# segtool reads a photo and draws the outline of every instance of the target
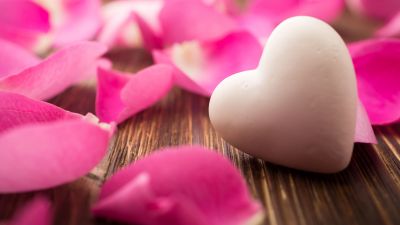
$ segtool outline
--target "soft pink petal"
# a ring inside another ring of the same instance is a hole
[[[399,13],[390,20],[387,24],[377,31],[376,35],[382,37],[400,37],[400,11],[399,9]]]
[[[111,133],[114,129],[104,127],[87,120],[63,120],[38,124],[30,124],[10,129],[0,135],[0,193],[22,192],[48,188],[72,181],[84,175],[97,165],[106,153]]]
[[[159,225],[185,225],[189,224],[202,225],[233,225],[246,224],[252,219],[262,219],[262,210],[261,205],[253,200],[247,189],[245,181],[235,167],[226,159],[213,151],[197,147],[180,147],[157,151],[151,155],[136,162],[117,173],[106,182],[102,189],[99,202],[93,207],[96,215],[134,224]]]
[[[40,59],[30,52],[20,46],[2,39],[0,39],[0,75],[0,79],[5,76],[22,71],[22,70],[39,63]]]
[[[399,65],[400,59],[400,40],[392,39],[372,39],[355,43],[354,43],[349,46],[355,67],[357,76],[359,97],[364,105],[372,124],[386,124],[396,122],[400,119],[400,69]]]
[[[146,68],[134,75],[123,74],[116,71],[108,70],[101,68],[98,71],[98,85],[96,103],[96,110],[97,114],[101,120],[107,122],[114,121],[119,123],[125,120],[131,116],[139,112],[152,105],[166,95],[173,85],[173,70],[170,66],[164,65],[157,65]]]
[[[51,204],[50,203],[47,199],[41,197],[37,197],[25,205],[24,205],[22,209],[19,209],[12,220],[7,222],[6,224],[9,225],[50,225],[52,220]]]
[[[218,39],[237,29],[236,22],[228,16],[218,11],[212,6],[206,4],[201,1],[195,0],[166,0],[163,8],[160,13],[160,20],[163,32],[163,35],[165,43],[170,44],[178,42],[189,41],[193,40],[206,41]]]
[[[8,40],[18,44],[26,48],[33,49],[37,43],[40,36],[48,32],[50,28],[49,16],[47,12],[40,6],[30,0],[2,0],[0,3],[0,7],[1,11],[0,16],[0,37]]]
[[[74,119],[78,119],[82,117],[81,115],[70,112],[48,103],[27,98],[27,97],[17,94],[5,92],[0,91],[0,134],[8,129],[27,124],[32,123],[36,123],[56,121],[61,120]]]
[[[163,4],[163,0],[137,0],[125,1],[119,0],[121,1],[114,1],[107,4],[103,7],[103,19],[105,23],[98,36],[99,41],[110,46],[115,45],[139,47],[143,46],[149,49],[161,47],[161,32],[158,17],[159,12]]]
[[[371,125],[370,121],[363,105],[359,100],[358,103],[357,112],[356,125],[354,142],[363,143],[371,143],[376,144],[377,140]]]
[[[29,67],[20,72],[15,73],[4,77],[0,77],[0,90],[3,90],[18,93],[37,99],[47,99],[52,97],[61,92],[71,85],[85,79],[90,75],[94,75],[93,73],[97,65],[97,60],[106,50],[106,46],[92,42],[82,42],[74,44],[55,53],[35,66]]]
[[[254,36],[246,32],[232,33],[221,39],[215,41],[205,42],[188,42],[174,45],[169,49],[163,52],[153,52],[154,59],[157,63],[172,64],[179,70],[175,74],[175,83],[185,89],[203,95],[210,96],[215,87],[226,77],[238,72],[256,68],[257,64],[262,52],[262,47]]]
[[[387,20],[391,18],[400,11],[400,1],[396,0],[347,0],[347,2],[351,9],[363,15],[373,18],[383,20]]]

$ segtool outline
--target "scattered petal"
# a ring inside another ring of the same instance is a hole
[[[232,74],[242,71],[256,68],[262,52],[262,47],[254,36],[246,32],[236,32],[228,35],[220,40],[205,42],[191,41],[173,45],[171,48],[164,51],[153,51],[154,60],[158,63],[174,65],[178,69],[175,73],[175,84],[189,91],[206,96],[210,96],[212,92],[215,88],[223,79]]]
[[[347,0],[348,6],[354,11],[358,13],[375,19],[384,20],[388,20],[393,17],[394,15],[400,11],[400,1],[396,0],[378,0],[380,1],[374,0]]]
[[[371,143],[376,144],[377,140],[371,125],[370,121],[363,105],[360,101],[358,101],[357,114],[356,121],[356,125],[354,142],[361,143]]]
[[[228,16],[218,11],[212,6],[208,5],[201,1],[197,0],[167,0],[165,3],[160,13],[160,21],[163,32],[164,43],[171,44],[178,42],[191,41],[195,40],[198,41],[209,41],[222,38],[238,28],[234,20]]]
[[[173,85],[173,70],[170,66],[164,65],[154,65],[143,70],[134,75],[123,74],[116,71],[108,70],[101,68],[98,69],[98,85],[96,101],[96,111],[101,121],[108,122],[114,121],[119,123],[125,120],[131,116],[139,112],[152,105],[166,95]]]
[[[100,27],[101,21],[100,8],[101,4],[100,0],[33,0],[40,4],[50,12],[52,31],[54,39],[54,46],[59,47],[78,41],[84,41],[89,40],[94,37],[94,36]]]
[[[48,99],[61,92],[71,85],[85,79],[90,75],[93,75],[96,67],[98,58],[106,51],[106,47],[100,44],[92,42],[80,42],[64,48],[60,50],[41,62],[33,66],[26,68],[19,72],[4,75],[0,74],[0,90],[8,91],[18,93],[37,99]],[[5,71],[16,71],[14,70],[8,69]],[[25,57],[20,60],[25,60]]]
[[[349,47],[354,63],[357,76],[358,86],[358,93],[361,100],[364,105],[372,124],[381,125],[396,122],[400,119],[400,67],[398,66],[400,61],[400,40],[392,39],[371,39],[369,40],[363,41],[351,44]]]
[[[246,183],[237,170],[228,160],[215,152],[198,147],[181,147],[157,151],[151,155],[132,164],[111,177],[104,185],[101,192],[99,201],[94,208],[95,215],[130,223],[137,224],[156,225],[160,224],[169,225],[184,225],[188,224],[203,225],[212,225],[259,224],[263,218],[263,213],[261,205],[253,200],[246,187]]]
[[[35,3],[30,0],[2,0],[0,3],[0,8],[2,12],[0,16],[0,37],[8,40],[18,44],[28,49],[33,50],[35,49],[39,39],[49,31],[50,27],[49,16],[46,10],[39,5]]]
[[[6,223],[8,225],[50,225],[52,220],[51,210],[51,206],[50,202],[46,199],[41,197],[36,197],[36,198],[29,202],[21,209],[19,209],[12,220]]]
[[[18,94],[5,92],[0,91],[0,135],[5,131],[12,128],[23,125],[31,123],[38,123],[56,121],[61,120],[74,119],[78,119],[82,117],[81,115],[70,112],[48,103],[36,100],[30,99],[24,96]]]
[[[400,39],[400,12],[390,20],[387,24],[377,31],[376,35],[380,37],[399,37]]]
[[[161,47],[161,30],[158,18],[159,13],[163,4],[163,0],[143,0],[125,1],[119,0],[121,1],[114,1],[107,4],[103,7],[103,15],[105,23],[97,39],[101,42],[111,46],[117,45],[118,46],[143,47],[150,49]]]

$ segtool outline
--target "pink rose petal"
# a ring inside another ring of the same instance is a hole
[[[45,9],[30,0],[2,0],[0,3],[1,14],[0,15],[0,37],[8,40],[18,44],[26,48],[33,50],[36,46],[39,38],[50,30],[49,16]]]
[[[399,9],[399,13],[390,20],[387,24],[377,31],[376,35],[380,37],[400,37],[400,11]]]
[[[140,111],[152,105],[166,95],[173,85],[173,77],[172,73],[173,69],[169,66],[165,65],[155,65],[140,71],[134,76],[125,74],[110,70],[99,68],[98,73],[98,85],[96,101],[96,111],[101,121],[109,122],[114,121],[119,123]]]
[[[163,4],[163,0],[129,0],[125,1],[119,0],[121,1],[114,1],[107,4],[103,7],[104,26],[98,36],[99,41],[110,46],[115,45],[137,47],[141,47],[143,46],[149,49],[161,47],[161,30],[158,18],[159,13]]]
[[[37,197],[25,205],[24,205],[22,209],[19,209],[12,220],[7,222],[6,224],[9,225],[50,225],[52,220],[51,210],[51,206],[50,202],[46,199],[41,197]]]
[[[387,124],[397,122],[400,117],[400,69],[399,65],[400,59],[400,40],[392,39],[372,39],[355,43],[354,43],[349,46],[355,67],[358,83],[358,90],[359,96],[368,114],[372,124]]]
[[[64,46],[73,42],[89,40],[94,37],[94,36],[100,27],[101,21],[100,8],[101,4],[100,0],[34,0],[48,10],[50,14],[54,45],[57,47]]]
[[[82,117],[81,115],[70,112],[48,103],[36,100],[30,99],[24,96],[18,94],[5,92],[0,91],[0,135],[5,131],[12,128],[22,125],[33,123],[49,122],[54,121],[72,119],[78,119]]]
[[[54,122],[49,122],[41,124],[29,124],[7,130],[0,135],[0,168],[0,192],[5,193],[30,191],[52,187],[72,181],[84,175],[97,165],[104,156],[107,150],[111,129],[107,130],[89,121],[83,120],[62,120]]]
[[[163,52],[159,51],[153,51],[154,58],[157,63],[170,64],[174,65],[177,69],[175,76],[175,83],[179,86],[187,90],[203,95],[210,96],[212,92],[215,88],[223,79],[232,74],[242,71],[256,68],[257,64],[262,52],[262,48],[258,41],[253,36],[246,32],[239,32],[230,34],[219,40],[207,42],[199,42],[195,41],[176,44]]]
[[[1,45],[0,52],[0,79],[5,76],[22,71],[22,70],[39,63],[40,59],[31,53],[17,45],[11,42],[5,41],[7,40],[0,39],[0,47]]]
[[[159,225],[185,225],[189,224],[202,225],[223,225],[255,224],[262,221],[263,215],[261,205],[253,200],[246,187],[246,183],[237,170],[228,160],[215,152],[198,147],[181,147],[161,150],[156,152],[151,155],[136,162],[117,173],[106,182],[102,189],[99,202],[95,205],[94,210],[95,215],[134,224]]]
[[[48,99],[61,92],[71,85],[85,79],[90,75],[94,75],[93,73],[97,65],[97,59],[106,51],[106,47],[100,44],[91,42],[83,42],[74,44],[59,51],[34,66],[28,67],[21,71],[5,75],[0,75],[0,90],[2,90],[19,93],[36,99]],[[26,57],[25,57],[20,60],[26,60]],[[6,71],[15,71],[13,70],[9,69]]]
[[[356,125],[354,142],[361,143],[371,143],[376,144],[377,140],[373,130],[369,119],[364,107],[360,101],[358,101],[357,114],[356,121]]]
[[[400,1],[396,0],[347,0],[347,2],[350,8],[355,11],[363,15],[373,18],[383,20],[387,20],[391,18],[400,11]]]
[[[160,13],[160,21],[163,32],[163,36],[165,43],[170,44],[178,42],[197,40],[200,41],[208,41],[222,38],[237,28],[236,24],[232,18],[218,11],[212,6],[206,4],[198,0],[169,0],[166,1]]]

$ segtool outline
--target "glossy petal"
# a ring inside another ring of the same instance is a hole
[[[29,202],[20,209],[17,212],[12,220],[7,222],[6,224],[9,225],[50,225],[51,223],[52,218],[51,211],[51,206],[50,202],[46,199],[41,197],[36,197],[36,198]]]
[[[400,12],[390,20],[387,24],[377,31],[376,35],[380,37],[396,37],[400,38]]]
[[[0,37],[7,40],[11,41],[31,50],[35,49],[37,43],[39,38],[50,30],[50,25],[49,16],[46,10],[39,5],[29,0],[2,0],[0,3],[0,8],[2,11],[0,15]]]
[[[24,96],[18,94],[0,91],[0,135],[5,131],[12,128],[27,124],[34,123],[39,123],[55,121],[62,120],[74,119],[78,119],[82,117],[81,115],[70,112],[48,103],[36,100],[30,99]]]
[[[399,65],[400,59],[400,40],[392,39],[372,39],[370,40],[354,43],[349,46],[355,67],[357,76],[359,97],[364,105],[372,124],[386,124],[396,122],[400,119],[400,69]]]
[[[61,120],[54,122],[50,122],[39,124],[29,124],[10,129],[0,135],[0,168],[0,193],[6,193],[30,191],[52,187],[72,181],[84,175],[97,165],[104,156],[107,150],[110,137],[111,129],[105,129],[98,125],[86,120]]]
[[[136,162],[122,170],[109,179],[104,185],[101,192],[99,201],[94,208],[95,215],[135,224],[158,225],[185,225],[189,224],[202,225],[223,225],[256,224],[262,220],[263,216],[261,205],[253,200],[246,187],[246,183],[237,170],[228,160],[215,152],[198,147],[181,147],[158,151],[147,157]]]
[[[101,4],[100,0],[34,0],[47,9],[51,17],[51,22],[54,45],[57,47],[64,46],[77,41],[82,41],[89,40],[94,37],[94,36],[100,27],[101,21],[100,8]]]
[[[115,45],[137,47],[145,47],[149,49],[161,47],[161,32],[158,17],[160,11],[163,4],[163,0],[137,0],[125,1],[119,0],[121,1],[114,1],[109,3],[103,7],[103,15],[104,25],[98,37],[99,41],[110,46]]]
[[[208,41],[222,38],[231,32],[237,29],[237,26],[234,20],[221,12],[217,11],[214,7],[197,0],[169,0],[166,1],[160,13],[160,21],[163,32],[163,36],[165,43],[170,44],[178,42],[190,41],[194,40],[201,41]]]
[[[0,90],[8,91],[18,93],[37,99],[47,99],[52,97],[64,90],[71,85],[85,79],[90,75],[94,75],[93,70],[94,72],[97,65],[97,59],[106,51],[106,47],[98,43],[86,42],[80,42],[67,47],[55,53],[46,59],[36,65],[26,68],[21,71],[5,75],[0,75]]]
[[[372,0],[347,0],[347,2],[350,8],[355,11],[365,16],[381,20],[388,20],[393,17],[394,15],[400,11],[400,1],[396,0],[378,0],[380,1]]]
[[[122,121],[152,105],[166,95],[173,85],[173,70],[170,66],[164,65],[156,65],[147,68],[134,75],[125,74],[110,70],[99,68],[98,73],[98,85],[96,103],[96,111],[101,121],[109,122],[114,121],[118,123],[122,122]]]
[[[163,52],[155,51],[153,53],[154,58],[157,63],[170,64],[174,65],[177,69],[175,76],[175,83],[179,86],[187,90],[203,95],[210,96],[212,92],[215,88],[223,79],[232,74],[242,71],[256,68],[259,59],[263,48],[253,36],[246,32],[233,33],[217,41],[203,42],[192,41],[174,45],[169,49]]]

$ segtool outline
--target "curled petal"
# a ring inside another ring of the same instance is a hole
[[[171,44],[178,42],[190,41],[194,40],[201,41],[208,41],[222,38],[233,31],[237,29],[237,25],[233,19],[223,13],[218,11],[212,6],[197,0],[170,0],[166,1],[160,13],[160,21],[163,32],[164,43]]]
[[[262,48],[257,39],[247,32],[239,32],[230,34],[223,38],[215,41],[205,42],[192,41],[174,45],[169,49],[163,52],[159,51],[153,51],[154,58],[157,63],[170,64],[174,65],[177,70],[175,74],[175,83],[179,86],[187,90],[203,95],[210,96],[212,92],[215,88],[223,79],[232,74],[242,71],[256,68],[257,64],[262,52]]]
[[[98,164],[105,154],[108,147],[110,136],[113,131],[110,127],[101,126],[88,120],[78,119],[73,120],[63,120],[52,122],[29,124],[10,129],[0,135],[0,179],[0,192],[5,193],[22,192],[49,188],[75,180],[87,173]]]
[[[400,12],[390,20],[387,24],[377,31],[376,35],[380,37],[400,37]]]
[[[131,116],[139,112],[152,105],[166,95],[173,85],[173,70],[170,66],[164,65],[156,65],[147,68],[134,75],[129,75],[101,68],[98,69],[98,85],[96,101],[96,111],[101,121],[109,122],[114,121],[119,123],[125,120]]]
[[[2,0],[0,3],[0,8],[2,12],[0,16],[0,37],[8,40],[29,49],[34,50],[39,41],[40,37],[47,33],[50,29],[50,25],[49,16],[46,10],[39,5],[34,2],[30,0]]]
[[[6,224],[9,225],[28,225],[26,224],[35,225],[50,225],[51,223],[52,218],[51,211],[51,206],[50,202],[46,199],[42,197],[36,197],[36,198],[26,204],[23,208],[18,210],[16,214],[12,220],[7,222]]]
[[[158,151],[147,157],[136,162],[117,173],[106,182],[102,188],[99,201],[95,206],[93,211],[96,215],[134,224],[156,225],[160,224],[171,225],[184,225],[188,224],[203,225],[216,225],[223,224],[227,225],[252,224],[257,224],[263,220],[263,214],[261,205],[253,200],[246,187],[246,183],[234,166],[226,159],[213,151],[197,147],[181,147]]]
[[[100,44],[92,42],[81,42],[69,46],[60,50],[38,64],[26,68],[21,71],[6,75],[0,76],[0,90],[18,93],[37,99],[47,99],[52,97],[64,90],[71,85],[85,79],[90,75],[94,75],[93,73],[97,65],[98,58],[106,51],[106,47]]]
[[[0,91],[0,134],[5,131],[11,128],[32,123],[37,123],[71,119],[78,119],[82,117],[81,115],[70,112],[48,103],[27,98],[27,97],[18,94],[5,92]]]
[[[356,121],[356,125],[354,142],[361,143],[371,143],[376,144],[377,140],[371,125],[371,123],[363,105],[360,101],[358,101],[357,112]]]
[[[143,46],[149,49],[161,47],[161,32],[158,17],[160,11],[163,4],[163,0],[137,0],[133,1],[115,1],[109,3],[103,7],[104,26],[101,30],[98,36],[99,41],[110,46],[115,45],[138,47],[142,47]]]
[[[383,20],[387,20],[391,18],[397,13],[400,11],[400,1],[396,0],[382,0],[378,1],[374,0],[347,0],[347,2],[350,8],[351,9],[360,14],[376,19]]]
[[[361,100],[364,105],[372,124],[386,124],[396,122],[399,120],[400,116],[400,68],[398,65],[400,61],[400,40],[392,39],[373,39],[354,43],[349,46],[356,72],[358,84],[358,93]]]

